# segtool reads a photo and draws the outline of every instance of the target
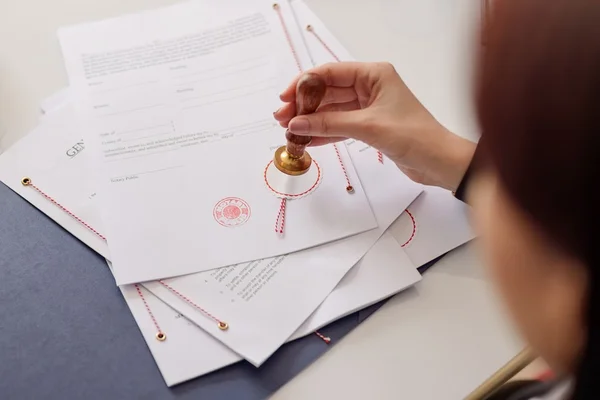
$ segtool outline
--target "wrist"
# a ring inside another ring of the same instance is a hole
[[[471,163],[476,150],[477,144],[452,133],[448,131],[442,140],[439,140],[436,144],[433,156],[435,161],[432,164],[436,166],[432,173],[432,180],[435,185],[453,192],[457,190],[463,179]]]

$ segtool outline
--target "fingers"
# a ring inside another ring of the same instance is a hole
[[[284,102],[295,102],[296,91],[296,87],[299,80],[302,75],[301,73],[300,75],[296,76],[284,90],[280,95],[280,100]]]
[[[274,113],[275,120],[276,119],[282,127],[287,128],[290,122],[296,115],[296,107],[294,103],[288,103],[282,107]],[[316,113],[325,112],[332,112],[351,111],[360,109],[360,105],[357,99],[343,103],[327,104],[319,107]]]
[[[288,128],[292,133],[303,136],[340,137],[348,137],[361,140],[366,135],[369,125],[368,113],[363,110],[352,110],[354,111],[340,112],[334,111],[324,112],[320,112],[304,116],[299,116],[292,119],[288,124]]]
[[[348,138],[342,137],[313,137],[311,142],[308,147],[317,147],[346,140]]]
[[[369,70],[370,64],[362,62],[337,62],[322,65],[306,71],[305,73],[315,73],[323,77],[328,87],[329,86],[347,88],[353,87],[357,81],[359,77]],[[296,88],[298,81],[302,74],[294,79],[289,85],[280,95],[280,99],[284,102],[293,102],[295,98]]]
[[[328,86],[325,95],[321,103],[321,106],[329,104],[338,103],[345,103],[353,101],[359,99],[355,89],[350,87],[349,88],[343,87],[336,87]],[[284,101],[290,104],[296,102],[296,96],[295,90],[291,96],[286,95]],[[280,109],[275,113],[276,119],[280,111],[284,111]]]
[[[279,122],[281,126],[286,127],[291,119],[295,117],[297,113],[295,101],[291,103],[288,103],[283,106],[273,114],[275,119]]]
[[[297,76],[281,94],[280,99],[286,104],[273,114],[279,124],[296,134],[330,138],[351,137],[359,139],[363,135],[367,123],[366,118],[367,114],[361,112],[357,94],[354,87],[358,81],[364,81],[370,75],[369,71],[373,68],[373,64],[357,62],[342,62],[326,64],[306,71],[320,75],[325,81],[327,85],[327,91],[318,112],[305,116],[296,116],[296,87],[301,75]],[[340,139],[331,139],[328,143],[334,141]],[[315,139],[317,144],[321,141]]]
[[[359,62],[337,62],[333,63],[328,63],[314,68],[306,72],[315,73],[323,77],[328,86],[347,87],[353,87],[357,81],[357,77],[369,67],[369,63]]]
[[[354,88],[336,87],[327,87],[325,95],[322,102],[321,101],[321,106],[338,103],[346,103],[354,101],[358,99],[358,96]]]
[[[337,112],[346,111],[350,111],[357,110],[361,109],[360,105],[357,99],[349,102],[329,104],[319,107],[318,112],[328,112],[339,111]]]

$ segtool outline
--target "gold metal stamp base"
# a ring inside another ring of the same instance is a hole
[[[275,153],[274,160],[274,164],[278,170],[288,175],[297,176],[305,174],[309,170],[312,163],[312,159],[308,152],[304,152],[303,156],[299,158],[292,157],[286,150],[286,146],[281,146]]]

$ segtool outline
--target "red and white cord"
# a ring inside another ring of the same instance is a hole
[[[155,338],[160,341],[165,341],[166,339],[166,335],[161,329],[149,305],[146,300],[145,296],[144,296],[140,286],[136,283],[134,286],[137,292],[139,297],[141,298],[148,313],[157,331]]]
[[[221,320],[206,310],[195,303],[189,298],[165,282],[161,280],[157,282],[159,283],[177,296],[184,301],[199,311],[203,314],[217,323],[219,329],[223,330],[227,330],[229,326],[227,323]]]
[[[288,44],[293,55],[299,70],[301,73],[303,71],[299,57],[293,42],[279,4],[276,3],[272,6],[278,15],[287,40]],[[338,160],[346,178],[347,184],[346,189],[348,193],[354,193],[354,190],[351,184],[343,161],[340,155],[339,150],[335,144],[334,145],[335,150],[338,156]],[[337,57],[316,34],[312,31],[325,47],[334,57],[338,61]]]
[[[282,197],[279,210],[276,221],[275,228],[275,232],[282,235],[284,233],[285,223],[286,208],[287,204],[287,199]]]
[[[417,230],[417,223],[415,218],[411,212],[407,209],[404,211],[407,213],[411,220],[412,226],[412,231],[410,236],[408,240],[400,246],[403,248],[407,247],[413,240],[415,238]]]
[[[324,335],[317,331],[316,330],[315,335],[316,335],[321,339],[327,344],[330,344],[331,342],[331,338]]]
[[[43,197],[71,217],[84,226],[102,240],[106,241],[105,237],[92,227],[67,208],[53,198],[34,184],[31,178],[26,177],[21,180],[21,184],[26,187],[31,187]],[[136,289],[138,295],[141,299],[151,319],[157,330],[156,337],[157,340],[162,341],[166,340],[166,334],[161,330],[157,320],[154,315],[139,285],[135,284],[134,286]],[[203,309],[198,306],[195,306],[207,316],[217,322],[220,329],[224,330],[224,327],[228,328],[228,325],[224,322],[218,319]],[[177,292],[180,297],[183,296],[178,292]],[[166,286],[162,281],[160,282]]]

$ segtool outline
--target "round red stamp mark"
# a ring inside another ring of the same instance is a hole
[[[248,221],[251,215],[251,209],[247,202],[239,198],[234,197],[230,197],[221,200],[216,204],[213,211],[213,215],[216,221],[221,225],[227,227],[232,227],[239,226]]]

